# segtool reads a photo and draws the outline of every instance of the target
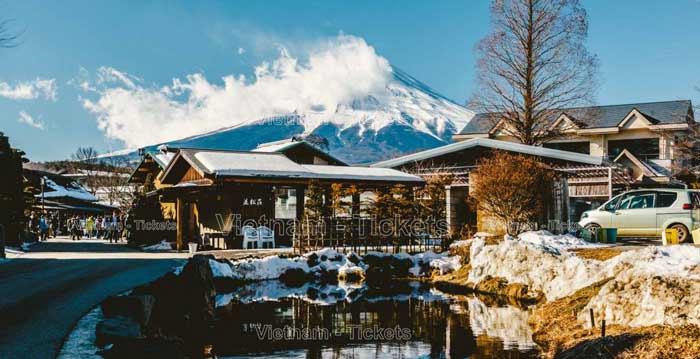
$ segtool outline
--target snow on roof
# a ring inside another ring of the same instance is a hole
[[[259,145],[251,151],[258,152],[278,152],[291,147],[298,145],[302,143],[302,141],[293,141],[290,139],[283,140],[265,143]]]
[[[280,177],[310,179],[343,180],[406,182],[423,182],[420,177],[409,174],[394,169],[343,166],[321,165],[304,165],[296,163],[282,154],[276,153],[243,152],[231,151],[201,150],[181,149],[180,154],[197,169],[207,174],[219,176],[244,177]]]
[[[161,168],[166,168],[170,162],[175,156],[175,152],[169,152],[155,151],[149,153],[151,156],[157,163]]]
[[[344,166],[314,165],[302,165],[314,173],[318,179],[326,178],[330,179],[353,180],[361,180],[370,181],[374,180],[385,181],[410,182],[424,182],[421,178],[417,176],[396,170],[387,168],[379,168]]]
[[[205,172],[212,174],[227,176],[262,177],[295,177],[306,178],[308,175],[308,170],[302,166],[292,161],[282,154],[272,153],[238,152],[228,151],[196,151],[187,157],[193,156],[202,166]]]
[[[454,143],[424,151],[372,164],[371,167],[376,167],[389,168],[396,167],[413,162],[428,159],[474,147],[483,147],[549,158],[593,165],[601,165],[603,162],[603,158],[594,156],[536,146],[527,145],[519,143],[483,138],[474,138],[468,140]]]
[[[70,182],[70,186],[62,186],[58,184],[50,178],[45,178],[46,189],[43,194],[44,198],[56,198],[67,197],[92,202],[97,201],[97,198],[75,181]],[[41,198],[41,194],[35,196]]]

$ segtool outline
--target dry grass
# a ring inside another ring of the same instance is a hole
[[[570,250],[578,256],[583,258],[604,261],[615,257],[623,252],[623,250],[616,248],[606,247],[602,248],[578,249]]]
[[[580,290],[568,297],[538,305],[529,320],[534,332],[533,338],[542,348],[545,356],[552,358],[676,358],[698,358],[700,354],[700,328],[693,325],[674,327],[657,325],[648,327],[633,328],[616,325],[606,326],[606,337],[601,338],[600,328],[586,329],[577,320],[576,315],[599,291],[602,286],[611,279],[607,279]]]

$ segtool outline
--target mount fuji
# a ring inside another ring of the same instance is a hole
[[[475,115],[472,111],[439,94],[429,87],[396,67],[392,67],[392,75],[384,90],[354,99],[333,109],[317,108],[301,113],[296,111],[284,115],[256,120],[165,143],[169,146],[235,150],[251,150],[263,143],[287,139],[295,136],[318,135],[328,140],[328,150],[333,156],[352,164],[369,163],[440,146],[451,142],[451,135],[463,127]],[[124,157],[135,160],[138,152],[126,150],[104,155],[100,157]],[[157,148],[161,143],[145,147],[149,150]]]

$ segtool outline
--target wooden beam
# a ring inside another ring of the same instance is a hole
[[[176,246],[178,251],[181,251],[183,247],[183,240],[184,220],[182,211],[183,207],[182,199],[178,197],[176,201],[176,228],[177,232],[176,237]]]

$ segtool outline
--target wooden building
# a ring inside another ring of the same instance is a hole
[[[451,230],[456,230],[466,225],[485,231],[494,230],[483,224],[489,222],[480,220],[479,213],[468,207],[467,201],[470,187],[469,174],[477,165],[480,159],[490,156],[495,151],[503,151],[537,157],[562,174],[562,180],[556,182],[553,190],[553,200],[546,215],[550,221],[565,223],[578,220],[577,209],[572,207],[571,197],[585,198],[591,201],[603,201],[611,198],[614,192],[624,189],[629,184],[623,168],[602,158],[578,153],[485,138],[473,138],[467,140],[373,164],[373,168],[391,168],[421,175],[436,173],[448,173],[456,176],[454,181],[447,189],[447,219]]]
[[[289,223],[302,218],[304,211],[305,191],[312,182],[323,184],[339,183],[356,186],[364,191],[402,184],[409,186],[420,186],[424,183],[420,177],[392,169],[349,166],[303,141],[275,148],[269,147],[265,151],[259,148],[254,151],[234,151],[182,148],[170,150],[174,155],[165,168],[160,171],[155,159],[142,161],[132,178],[134,182],[145,178],[143,174],[159,172],[157,176],[158,186],[147,195],[157,197],[161,203],[170,203],[174,206],[177,220],[177,242],[179,246],[191,241],[199,241],[199,237],[226,238],[225,245],[220,241],[214,241],[216,247],[237,247],[241,241],[237,231],[243,225],[264,225],[275,230],[278,243],[290,244],[293,234],[289,230]],[[359,195],[352,198],[354,209],[359,209]]]

